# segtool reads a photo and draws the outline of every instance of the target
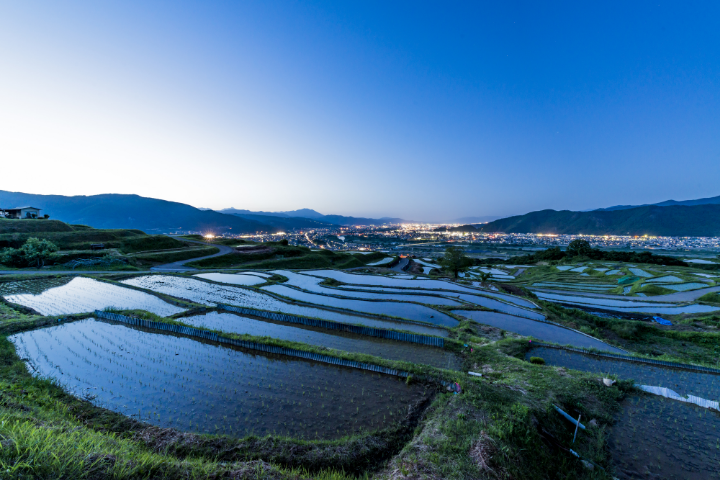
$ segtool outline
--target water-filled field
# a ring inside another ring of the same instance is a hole
[[[194,327],[255,336],[264,336],[350,352],[362,353],[392,360],[398,360],[429,365],[441,368],[460,369],[461,361],[455,354],[436,347],[432,347],[330,330],[256,319],[228,313],[211,312],[205,315],[185,317],[179,321]]]
[[[708,287],[708,284],[704,283],[693,282],[689,283],[675,284],[664,285],[660,285],[661,287],[680,292],[683,291],[695,290],[698,289]]]
[[[0,283],[0,295],[3,296],[23,294],[32,294],[37,295],[50,288],[62,286],[70,282],[73,277],[66,276],[64,277],[60,277],[20,280]]]
[[[494,297],[518,304],[531,305],[535,308],[534,304],[519,298],[506,295],[483,291],[476,294],[466,294],[446,291],[441,294],[450,298],[455,298],[476,305],[497,310],[506,313],[532,318],[541,319],[546,318],[542,314],[524,309],[502,302],[497,301],[486,297]],[[407,289],[403,289],[383,287],[353,286],[352,287],[340,286],[339,289],[344,290],[365,290],[389,292],[426,293],[429,291]]]
[[[155,296],[150,294],[87,278],[77,277],[60,286],[55,286],[43,280],[39,280],[38,290],[43,286],[50,287],[37,293],[23,293],[3,295],[8,301],[31,308],[43,315],[59,315],[85,313],[108,308],[127,309],[142,309],[163,316],[170,316],[184,311],[185,309],[172,305]],[[22,283],[24,288],[32,288],[29,284],[34,281],[30,280]]]
[[[421,334],[447,336],[446,330],[405,322],[396,322],[388,320],[380,320],[363,316],[286,303],[270,295],[254,290],[245,288],[214,284],[190,278],[162,275],[149,275],[130,279],[123,282],[127,284],[189,300],[203,305],[214,306],[220,303],[264,310],[277,311],[289,314],[324,319],[344,323],[358,324],[378,328],[406,330]]]
[[[664,314],[671,315],[697,313],[706,313],[720,310],[720,307],[699,304],[681,305],[670,303],[650,302],[617,300],[613,299],[578,296],[556,294],[539,291],[533,291],[540,299],[552,302],[587,307],[593,307],[620,312],[627,312],[629,313],[638,312]]]
[[[637,384],[670,388],[681,395],[692,395],[708,399],[717,400],[720,396],[720,375],[658,366],[611,359],[562,350],[544,347],[533,348],[526,356],[526,360],[533,356],[542,357],[550,365],[591,372],[606,376],[615,375],[623,379],[634,379]]]
[[[378,266],[385,265],[391,263],[394,259],[394,257],[387,257],[372,263],[369,263],[366,265],[371,266]]]
[[[423,397],[424,390],[394,377],[280,356],[263,355],[167,334],[152,333],[90,319],[22,333],[10,337],[21,357],[28,358],[35,375],[56,379],[70,391],[106,408],[141,419],[155,425],[202,433],[222,433],[235,436],[276,434],[310,438],[335,438],[364,430],[382,428],[400,419],[409,404]]]
[[[390,301],[415,302],[436,305],[443,305],[458,306],[460,303],[438,295],[422,294],[394,294],[359,291],[358,290],[330,288],[318,284],[326,279],[280,270],[272,272],[288,278],[288,282],[283,285],[293,285],[309,292],[363,299]]]
[[[531,336],[538,339],[563,345],[570,345],[581,348],[593,348],[618,353],[625,353],[620,349],[612,346],[594,338],[572,330],[555,325],[499,313],[483,311],[471,311],[455,310],[453,313],[469,318],[483,324],[489,325],[526,336]]]
[[[204,273],[195,275],[193,276],[217,282],[238,285],[250,286],[265,283],[266,280],[262,277],[250,274],[235,274],[213,273]]]
[[[373,301],[345,299],[305,292],[283,285],[272,285],[261,289],[303,302],[330,307],[347,309],[365,313],[370,313],[398,317],[410,320],[419,321],[450,327],[455,327],[459,322],[446,314],[425,306],[416,304],[385,301]]]
[[[716,412],[690,404],[675,401],[652,395],[645,396],[632,396],[626,399],[611,431],[608,445],[615,469],[615,476],[621,480],[642,478],[673,479],[681,480],[720,479],[720,415]]]

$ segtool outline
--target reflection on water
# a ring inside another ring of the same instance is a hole
[[[385,427],[400,419],[410,403],[424,397],[424,389],[394,377],[285,357],[253,353],[173,335],[154,333],[93,320],[87,320],[18,334],[10,337],[22,357],[29,358],[38,375],[56,379],[77,395],[90,399],[95,404],[128,415],[133,415],[154,425],[202,433],[222,433],[235,436],[276,434],[310,438],[330,439],[366,430]]]
[[[266,336],[279,339],[304,343],[332,349],[368,354],[383,358],[425,364],[442,368],[459,370],[462,363],[456,355],[440,348],[420,345],[336,331],[282,323],[263,319],[259,320],[228,313],[211,312],[210,314],[181,318],[182,322],[195,327],[221,331],[230,333],[247,334],[255,336]]]
[[[155,296],[147,293],[83,277],[76,277],[64,285],[51,287],[36,294],[30,293],[21,293],[4,296],[8,301],[31,308],[44,315],[59,315],[85,313],[108,308],[145,310],[161,316],[168,316],[185,311],[184,309],[170,304]]]

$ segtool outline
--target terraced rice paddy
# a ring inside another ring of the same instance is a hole
[[[625,353],[620,349],[612,346],[594,338],[572,330],[551,324],[494,312],[480,311],[471,311],[455,310],[453,313],[469,318],[477,322],[499,328],[525,336],[530,336],[540,340],[565,345],[569,345],[580,348],[592,348],[617,353]]]
[[[664,367],[618,360],[557,349],[544,347],[534,348],[526,354],[526,359],[535,356],[543,358],[550,365],[595,373],[607,377],[613,375],[623,379],[633,379],[638,384],[670,388],[681,395],[693,395],[709,399],[720,399],[720,375],[687,370]]]
[[[601,285],[577,283],[548,282],[539,282],[532,284],[532,287],[570,290],[600,292],[606,292],[615,288],[615,285]]]
[[[423,279],[405,279],[366,275],[350,274],[333,270],[323,270],[319,271],[305,271],[304,274],[327,278],[331,278],[350,285],[343,287],[353,289],[364,288],[371,288],[375,291],[398,291],[401,287],[405,293],[421,293],[424,288],[438,294],[456,296],[444,292],[458,292],[476,295],[492,296],[513,303],[531,308],[537,308],[533,303],[523,299],[509,295],[497,294],[444,281]],[[389,287],[395,289],[383,288],[377,287]],[[432,293],[426,291],[423,293]]]
[[[389,376],[279,356],[263,355],[177,336],[144,331],[90,319],[22,333],[9,337],[22,357],[28,358],[35,375],[55,379],[72,392],[108,409],[141,419],[154,425],[202,433],[219,433],[237,436],[277,434],[306,438],[330,439],[371,429],[382,428],[400,419],[410,403],[420,400],[425,394],[423,388]]]
[[[248,286],[261,284],[266,282],[266,280],[259,276],[248,274],[235,274],[213,273],[206,273],[194,275],[196,277],[221,283],[225,283],[237,285],[243,285]]]
[[[388,359],[429,365],[437,367],[458,370],[461,366],[461,361],[456,355],[441,348],[420,345],[334,331],[289,324],[267,320],[260,320],[228,313],[213,312],[203,315],[180,318],[181,322],[194,327],[239,334],[246,334],[260,337],[264,336],[349,352],[366,354]]]
[[[391,316],[409,320],[425,322],[448,327],[457,327],[458,321],[448,315],[428,307],[412,303],[405,303],[386,301],[373,301],[345,299],[305,292],[283,285],[271,285],[261,289],[270,292],[300,301],[328,307],[345,309],[360,312]]]
[[[390,263],[394,260],[394,257],[387,257],[381,260],[371,263],[366,264],[369,266],[377,266],[386,265]]]
[[[690,404],[648,394],[631,396],[624,401],[610,434],[609,447],[617,477],[621,479],[652,478],[677,479],[720,479],[720,416],[717,412]],[[541,347],[532,349],[525,357],[540,356],[550,365],[596,373],[600,376],[616,375],[620,378],[633,379],[639,384],[670,388],[683,396],[690,394],[709,399],[720,398],[720,375],[716,375],[608,359],[555,349]]]
[[[664,314],[703,313],[711,312],[720,310],[720,307],[716,307],[705,305],[692,304],[688,305],[678,305],[670,303],[635,302],[602,298],[586,297],[555,294],[538,291],[534,292],[540,299],[563,304],[592,307],[603,309],[608,309],[620,312],[640,312]]]
[[[651,273],[649,273],[639,268],[629,268],[629,271],[634,275],[640,277],[644,277],[649,278],[655,276]]]
[[[51,288],[57,287],[65,285],[71,281],[73,277],[59,277],[55,278],[47,278],[23,280],[0,283],[0,295],[3,296],[25,294],[32,294],[37,295]]]
[[[683,282],[683,280],[677,276],[669,275],[670,276],[665,276],[653,278],[646,280],[646,283],[679,283]]]
[[[225,304],[244,307],[328,320],[344,323],[363,325],[378,328],[405,330],[421,334],[443,336],[447,336],[446,330],[416,324],[377,319],[358,315],[287,303],[267,294],[254,290],[245,288],[214,284],[191,278],[162,275],[148,275],[125,280],[123,283],[181,298],[197,303],[210,306]]]
[[[290,280],[284,285],[291,285],[302,289],[309,292],[362,299],[424,303],[424,304],[457,306],[459,303],[447,298],[441,296],[429,295],[430,292],[423,292],[426,294],[393,294],[359,291],[355,290],[330,288],[318,284],[326,279],[299,274],[292,272],[279,270],[272,272],[284,276]]]
[[[622,480],[645,478],[655,478],[685,480],[720,479],[720,450],[717,446],[720,442],[720,417],[717,413],[697,406],[655,396],[632,396],[627,399],[610,432],[609,449],[615,469],[616,476]]]
[[[84,313],[110,308],[121,309],[139,309],[148,311],[161,316],[168,316],[185,311],[185,309],[172,305],[155,296],[150,294],[87,278],[77,277],[60,286],[54,286],[43,280],[38,280],[39,284],[34,291],[39,293],[21,293],[4,295],[5,300],[31,308],[43,315],[62,315]],[[23,282],[23,287],[32,291],[31,280]]]
[[[680,292],[681,291],[687,291],[694,290],[707,287],[709,285],[705,283],[685,283],[681,284],[659,285],[664,288]]]

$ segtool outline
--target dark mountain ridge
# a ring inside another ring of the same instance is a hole
[[[706,198],[681,201],[669,200],[654,204],[634,205],[621,205],[593,210],[596,211],[605,211],[622,210],[643,207],[654,206],[658,206],[662,207],[667,206],[690,206],[714,204],[720,204],[720,196]]]
[[[695,205],[647,206],[616,210],[598,210],[587,212],[544,210],[497,220],[487,224],[475,225],[476,231],[491,233],[532,233],[555,234],[624,235],[677,236],[720,236],[720,205],[714,204]]]

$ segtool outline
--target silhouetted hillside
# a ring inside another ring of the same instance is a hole
[[[485,224],[475,226],[479,232],[570,234],[584,234],[603,235],[607,234],[626,235],[677,236],[720,236],[720,205],[706,204],[693,206],[650,206],[616,210],[602,210],[583,212],[544,210],[498,220]]]
[[[83,224],[102,229],[136,229],[156,233],[180,231],[195,231],[219,233],[225,232],[236,233],[252,233],[258,231],[274,232],[280,230],[274,226],[236,216],[219,213],[210,210],[204,211],[185,204],[133,195],[117,194],[107,194],[88,196],[39,195],[14,192],[0,191],[0,207],[9,208],[20,206],[30,206],[41,208],[43,214],[49,214],[51,218],[63,221],[70,224]]]

